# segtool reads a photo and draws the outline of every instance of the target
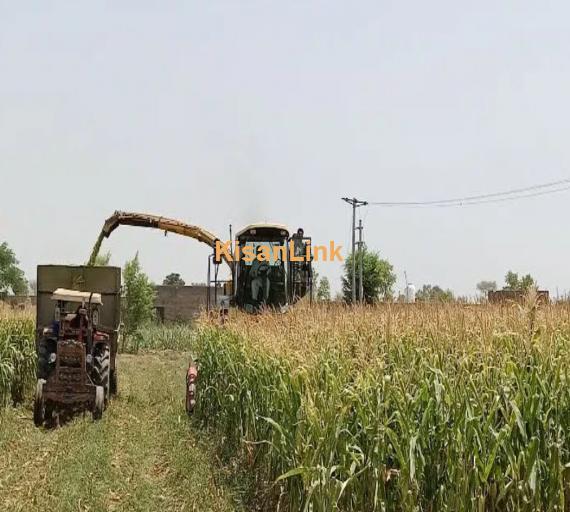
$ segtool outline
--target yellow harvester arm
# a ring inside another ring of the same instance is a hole
[[[169,218],[141,213],[126,212],[116,211],[113,215],[106,220],[88,261],[88,265],[94,265],[102,243],[103,239],[108,238],[111,234],[118,226],[123,225],[152,228],[193,238],[214,248],[216,243],[220,239],[210,232],[200,227]],[[222,251],[222,256],[224,260],[229,266],[231,271],[233,268],[233,262],[227,259]]]

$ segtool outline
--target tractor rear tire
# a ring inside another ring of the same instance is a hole
[[[49,338],[42,337],[39,341],[38,345],[37,364],[37,378],[40,379],[47,380],[49,372],[49,359],[50,355]]]
[[[46,418],[46,408],[45,401],[43,395],[43,387],[46,381],[43,379],[38,379],[37,382],[34,403],[33,417],[34,423],[36,427],[40,427],[43,425]]]
[[[110,377],[110,395],[113,396],[117,395],[118,391],[118,379],[117,370],[116,368],[111,370]]]
[[[94,405],[92,412],[92,417],[94,421],[101,420],[105,406],[105,392],[103,386],[96,386],[95,400]]]
[[[104,399],[106,404],[109,398],[110,388],[110,350],[108,345],[102,345],[99,349],[93,360],[93,383],[97,386],[101,386],[104,391]]]

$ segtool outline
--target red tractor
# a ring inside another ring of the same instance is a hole
[[[116,381],[112,383],[111,368],[111,343],[109,334],[98,328],[102,298],[100,293],[59,288],[53,292],[51,297],[55,304],[52,324],[43,327],[38,342],[37,384],[34,407],[34,423],[39,427],[61,409],[75,409],[90,410],[94,420],[100,419],[108,401],[112,387],[116,387]]]

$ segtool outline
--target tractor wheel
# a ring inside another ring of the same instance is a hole
[[[39,427],[42,426],[45,420],[46,407],[45,402],[43,395],[43,387],[46,381],[43,379],[38,379],[37,382],[35,395],[34,404],[33,418],[35,426]]]
[[[103,386],[96,386],[95,400],[94,405],[92,412],[92,417],[94,421],[102,419],[103,412],[105,407],[105,392]]]
[[[105,403],[108,401],[110,388],[110,348],[106,345],[102,345],[98,349],[93,361],[93,383],[97,386],[101,386],[104,391],[104,397]]]
[[[49,338],[41,338],[38,343],[37,366],[37,379],[47,380],[49,372],[49,359],[50,355]]]
[[[117,395],[118,391],[118,379],[117,370],[116,368],[112,370],[111,369],[110,378],[110,394],[113,396]]]
[[[49,424],[52,422],[54,414],[54,407],[53,403],[47,402],[45,405],[45,412],[44,417],[45,421]]]
[[[117,370],[116,368],[113,370],[111,370],[111,381],[109,384],[109,392],[110,390],[112,396],[116,395],[119,390],[119,378],[117,374]]]

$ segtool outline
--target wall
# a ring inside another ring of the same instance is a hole
[[[515,302],[520,304],[524,303],[526,296],[526,292],[522,291],[514,290],[501,290],[497,291],[488,293],[488,299],[490,303],[496,303]],[[538,291],[538,300],[540,303],[547,304],[550,302],[549,292],[544,290],[542,291]]]
[[[156,296],[154,304],[158,317],[165,322],[176,321],[191,321],[206,307],[207,295],[207,286],[170,286],[160,285],[155,287],[156,291]]]

